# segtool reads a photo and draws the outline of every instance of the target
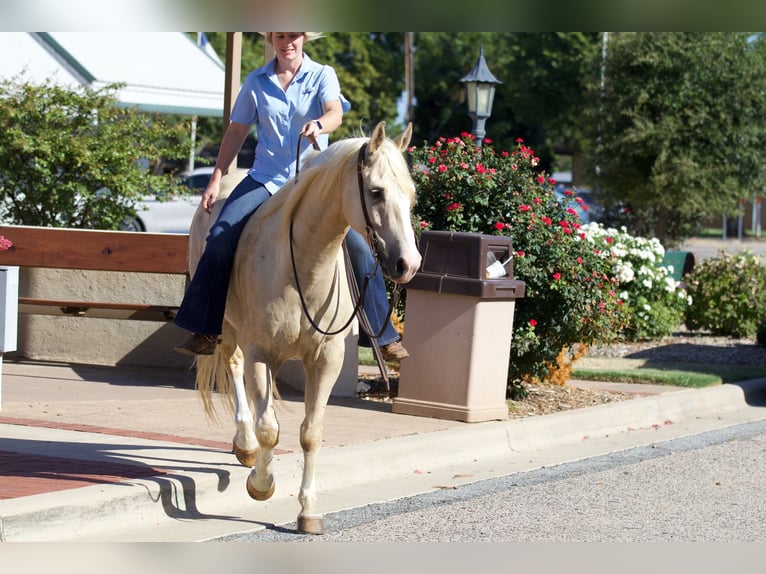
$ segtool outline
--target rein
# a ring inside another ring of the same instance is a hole
[[[372,248],[372,253],[375,263],[372,272],[366,275],[357,302],[351,315],[342,327],[334,331],[326,331],[319,327],[315,320],[310,314],[298,276],[294,250],[294,237],[293,232],[294,220],[291,218],[289,232],[291,261],[295,282],[302,306],[305,315],[314,329],[324,335],[335,335],[344,331],[358,314],[363,305],[367,287],[372,277],[377,271],[379,264],[379,255],[378,251],[379,237],[373,226],[368,213],[364,192],[363,172],[365,153],[367,149],[367,142],[360,147],[357,159],[357,176],[361,207],[365,218],[367,235]],[[388,322],[399,299],[400,287],[396,283],[393,288],[393,296],[386,319],[377,334],[368,334],[373,338],[377,339],[384,331]],[[300,137],[299,135],[295,180],[297,184],[300,162]],[[319,149],[316,139],[312,138],[312,144],[315,149]]]

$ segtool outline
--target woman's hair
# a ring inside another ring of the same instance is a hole
[[[303,32],[304,38],[306,42],[309,42],[323,37],[323,32]],[[273,32],[260,32],[260,34],[264,36],[267,43],[272,44],[272,36]]]

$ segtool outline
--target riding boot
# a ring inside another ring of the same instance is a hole
[[[214,353],[216,346],[220,341],[219,337],[214,335],[206,335],[194,333],[182,343],[174,347],[175,351],[183,354],[192,355],[211,355]]]
[[[398,340],[381,347],[381,351],[385,360],[389,361],[406,359],[410,356],[405,347]]]

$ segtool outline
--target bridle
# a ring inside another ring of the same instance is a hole
[[[351,315],[341,328],[334,331],[326,331],[319,327],[315,320],[310,314],[298,276],[294,250],[293,220],[291,218],[289,232],[291,262],[296,285],[304,313],[314,329],[324,335],[335,335],[344,331],[352,322],[362,307],[368,285],[372,277],[377,271],[380,264],[380,257],[381,243],[379,235],[375,230],[368,212],[364,189],[364,181],[363,172],[368,144],[364,143],[360,148],[357,157],[357,177],[361,208],[365,219],[368,242],[371,246],[372,255],[375,263],[372,272],[366,275],[356,304]],[[383,333],[398,302],[400,291],[399,285],[395,284],[393,288],[392,297],[389,307],[388,314],[378,333],[369,335],[376,339]],[[298,179],[300,159],[300,140],[302,136],[299,136],[296,168],[295,183]],[[313,149],[319,149],[316,139],[312,138]],[[349,281],[356,279],[353,277],[348,277]],[[350,264],[347,252],[346,261]]]

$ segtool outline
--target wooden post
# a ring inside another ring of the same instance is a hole
[[[224,97],[224,104],[222,128],[222,136],[230,122],[230,114],[235,100],[240,87],[241,73],[242,32],[228,32],[226,42],[225,82]],[[228,173],[233,173],[237,168],[237,162],[236,157],[228,169]]]

